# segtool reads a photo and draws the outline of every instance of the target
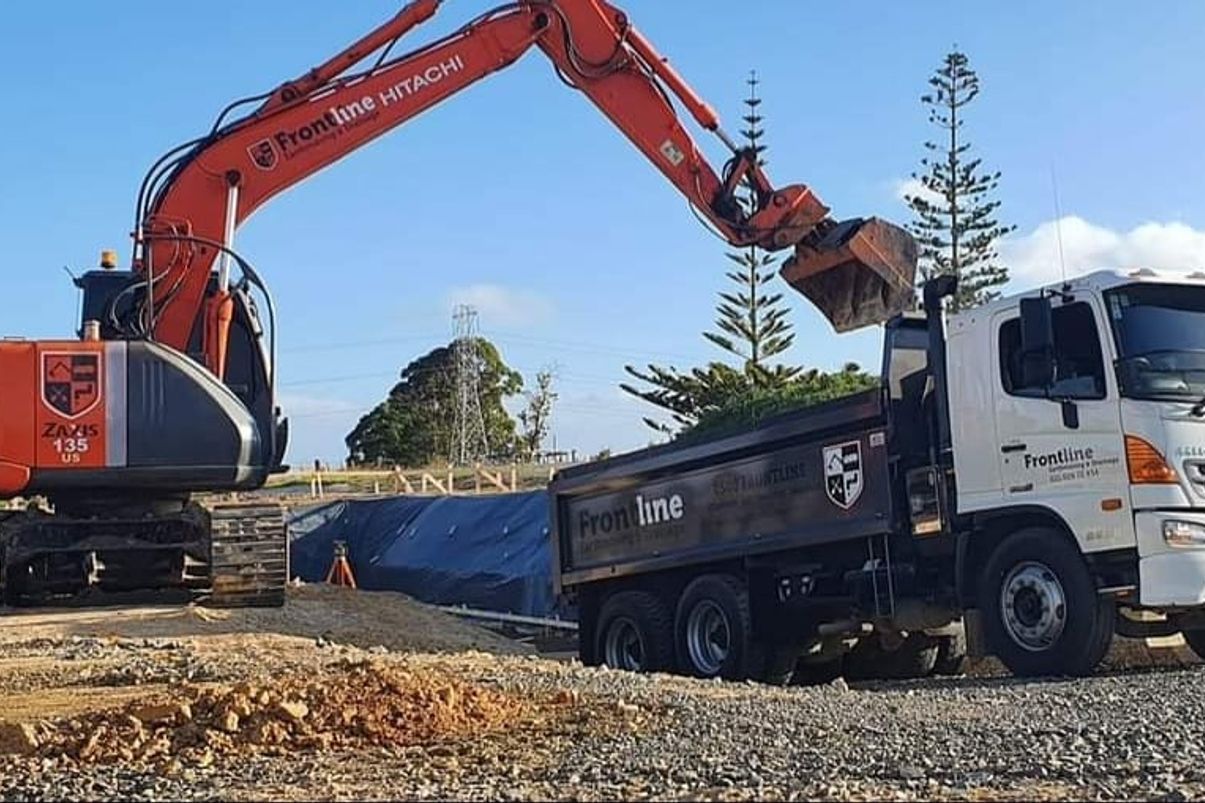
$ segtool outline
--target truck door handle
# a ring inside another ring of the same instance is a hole
[[[1019,444],[1009,444],[1001,447],[1001,452],[1006,454],[1015,452],[1024,451],[1027,449],[1027,445],[1023,443]]]

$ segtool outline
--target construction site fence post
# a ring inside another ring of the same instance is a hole
[[[549,482],[556,476],[556,466],[544,462],[524,463],[514,460],[501,465],[493,466],[480,461],[463,466],[450,465],[423,469],[412,469],[410,475],[399,466],[351,467],[333,470],[317,461],[280,482],[281,488],[300,483],[302,488],[308,487],[308,496],[303,493],[296,501],[306,499],[323,500],[359,496],[436,494],[445,496],[502,493],[517,493],[526,481],[531,482],[546,469]],[[20,509],[20,501],[11,500],[6,504],[0,502],[0,508]],[[331,495],[327,494],[328,484],[334,489]],[[276,487],[270,481],[268,488]]]

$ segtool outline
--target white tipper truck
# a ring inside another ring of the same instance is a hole
[[[1142,271],[1093,273],[955,314],[944,313],[942,299],[954,291],[953,280],[935,279],[926,286],[924,312],[899,315],[886,325],[882,388],[704,440],[688,439],[561,471],[552,486],[554,582],[579,608],[582,660],[624,668],[783,682],[790,677],[824,679],[858,656],[886,673],[930,670],[962,624],[972,651],[996,654],[1017,676],[1084,674],[1096,669],[1115,633],[1128,636],[1184,635],[1191,648],[1205,658],[1205,275],[1163,275]]]

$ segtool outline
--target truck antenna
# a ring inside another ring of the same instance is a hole
[[[1053,201],[1055,212],[1055,224],[1061,273],[1064,292],[1068,289],[1067,275],[1061,228],[1061,211],[1058,190],[1057,178],[1055,168],[1052,162],[1050,170],[1052,186]]]

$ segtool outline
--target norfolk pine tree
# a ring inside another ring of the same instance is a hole
[[[716,325],[720,332],[704,332],[704,337],[717,346],[742,361],[744,372],[754,387],[780,386],[799,373],[800,368],[780,365],[768,366],[767,361],[785,352],[795,340],[781,293],[767,292],[766,286],[775,278],[776,257],[754,244],[739,252],[730,252],[725,255],[740,268],[728,271],[725,275],[737,286],[733,291],[720,293]],[[760,166],[765,166],[762,120],[759,110],[761,100],[757,93],[758,79],[753,71],[748,81],[750,91],[745,103],[747,111],[743,118],[746,126],[742,131],[748,149],[754,153]],[[752,213],[755,200],[752,190],[746,187],[746,192],[737,198],[747,213]]]
[[[968,155],[972,145],[962,139],[963,109],[976,98],[980,91],[979,76],[970,68],[967,56],[956,49],[946,55],[942,65],[928,81],[933,90],[920,98],[929,111],[929,121],[943,130],[946,142],[926,141],[924,147],[930,153],[921,162],[926,172],[922,175],[911,174],[927,192],[904,196],[916,219],[907,227],[918,242],[922,279],[927,280],[936,275],[956,273],[960,279],[957,295],[950,300],[950,309],[955,311],[979,305],[999,296],[997,288],[1008,280],[1008,270],[998,263],[997,241],[1016,227],[1001,225],[994,216],[1001,202],[992,198],[1001,177],[1001,172],[988,173],[982,170],[982,160]]]
[[[730,252],[725,255],[739,267],[725,273],[735,286],[733,290],[721,293],[717,310],[716,331],[703,333],[706,339],[741,362],[739,368],[717,361],[684,373],[673,367],[648,366],[643,371],[626,365],[628,374],[653,386],[649,389],[639,389],[625,383],[620,385],[625,391],[669,412],[678,426],[689,427],[704,412],[715,409],[756,389],[771,389],[785,386],[800,373],[800,368],[769,363],[790,347],[794,338],[781,293],[768,292],[765,286],[775,278],[775,257],[755,245],[738,252]],[[764,145],[756,73],[751,73],[743,134],[748,148],[756,154],[760,164]],[[737,199],[749,210],[754,202],[751,189]],[[671,429],[646,418],[651,427],[669,433]]]

